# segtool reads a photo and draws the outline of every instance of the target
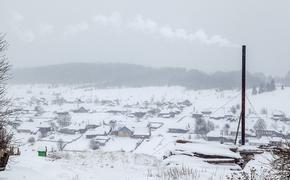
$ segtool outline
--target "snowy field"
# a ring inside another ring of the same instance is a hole
[[[18,109],[11,119],[15,124],[12,130],[15,134],[15,140],[20,147],[21,155],[10,158],[9,166],[1,175],[0,180],[17,180],[21,179],[36,180],[42,179],[47,180],[87,180],[91,179],[110,180],[136,180],[195,179],[226,179],[231,173],[239,171],[240,167],[234,164],[228,164],[216,165],[207,163],[201,158],[186,156],[176,152],[188,152],[203,153],[211,155],[220,155],[238,159],[240,155],[229,150],[234,145],[230,143],[221,144],[217,141],[208,142],[204,136],[196,133],[196,119],[191,115],[209,111],[211,115],[205,115],[205,121],[213,123],[213,128],[206,134],[219,137],[222,131],[227,131],[227,136],[236,131],[240,99],[240,90],[219,91],[215,90],[190,90],[180,87],[156,87],[97,89],[87,85],[81,86],[24,85],[14,85],[9,87],[8,92],[13,104],[11,109]],[[284,113],[286,118],[290,116],[290,87],[283,90],[278,89],[275,91],[251,96],[251,90],[248,91],[247,112],[247,130],[249,134],[253,133],[256,121],[261,117],[265,120],[267,129],[281,132],[285,134],[289,133],[289,126],[288,121],[275,121],[271,119],[273,114]],[[71,118],[69,126],[64,127],[76,133],[63,133],[57,119],[57,112],[68,112]],[[249,170],[253,165],[259,172],[264,163],[268,163],[269,155],[265,153],[252,160],[245,169]],[[91,139],[86,138],[93,133],[99,134],[93,138],[106,139],[105,145],[100,145],[95,151],[91,147]],[[52,127],[52,123],[55,129],[44,135],[39,133],[39,127]],[[79,129],[88,125],[97,125],[96,129],[79,133]],[[39,157],[36,152],[46,147],[48,151],[48,157]],[[179,140],[191,141],[191,144],[180,144],[175,142]],[[64,149],[59,149],[60,138],[66,145]],[[105,133],[109,128],[112,133],[115,129],[117,134]],[[154,123],[161,126],[153,128],[149,125]],[[228,114],[233,120],[221,117]],[[260,140],[252,137],[252,144]],[[81,108],[85,109],[85,112],[76,112]],[[157,108],[158,112],[149,113]],[[127,127],[126,131],[122,131],[122,127]],[[147,137],[140,139],[139,135]],[[270,139],[264,138],[265,143]],[[234,106],[237,112],[233,111]],[[29,141],[32,137],[34,141]],[[170,156],[174,152],[178,153]],[[177,174],[178,178],[173,176]]]

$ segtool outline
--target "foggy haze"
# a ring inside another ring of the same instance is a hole
[[[87,1],[65,0],[60,1],[54,0],[49,1],[29,0],[25,1],[15,0],[2,0],[0,8],[0,26],[1,32],[5,32],[10,45],[8,53],[9,59],[14,67],[28,67],[75,62],[104,62],[130,63],[156,67],[182,67],[209,72],[239,70],[240,66],[241,50],[240,46],[245,43],[248,47],[248,70],[252,72],[262,72],[268,75],[275,75],[284,76],[290,69],[289,52],[290,42],[290,26],[288,22],[290,18],[290,1],[282,1],[259,0],[255,1],[211,1],[207,0],[191,1],[169,1],[162,0],[158,1],[150,0],[139,2],[131,0],[118,1],[106,0]]]

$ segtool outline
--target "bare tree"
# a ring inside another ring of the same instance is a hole
[[[65,143],[64,142],[62,139],[59,139],[57,142],[57,146],[59,150],[59,151],[63,151]]]
[[[7,49],[8,44],[6,40],[4,38],[4,34],[0,34],[0,166],[1,170],[4,170],[6,165],[9,158],[8,148],[10,147],[13,135],[7,130],[7,126],[9,123],[8,118],[11,111],[9,111],[9,99],[6,98],[6,88],[8,77],[9,77],[8,72],[10,68],[5,52]]]
[[[257,130],[265,130],[267,128],[267,124],[266,124],[265,120],[261,119],[258,119],[254,125],[254,129]]]

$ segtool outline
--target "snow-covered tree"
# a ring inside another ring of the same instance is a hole
[[[265,130],[267,127],[266,122],[262,119],[258,119],[254,125],[254,129],[257,130]]]
[[[207,121],[201,118],[200,118],[196,119],[196,120],[194,132],[197,134],[205,135],[212,130],[214,130],[214,123],[210,122],[212,121]]]
[[[258,92],[256,86],[254,86],[252,90],[252,95],[256,95]]]

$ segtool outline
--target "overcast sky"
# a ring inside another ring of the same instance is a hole
[[[173,1],[167,0],[27,0],[0,0],[0,31],[7,33],[7,38],[10,44],[8,54],[10,60],[14,67],[25,67],[72,62],[121,62],[139,64],[157,67],[183,67],[197,69],[208,72],[236,70],[240,68],[241,52],[241,44],[247,44],[248,52],[248,69],[252,72],[262,72],[269,75],[285,75],[290,69],[290,0],[177,0]]]

